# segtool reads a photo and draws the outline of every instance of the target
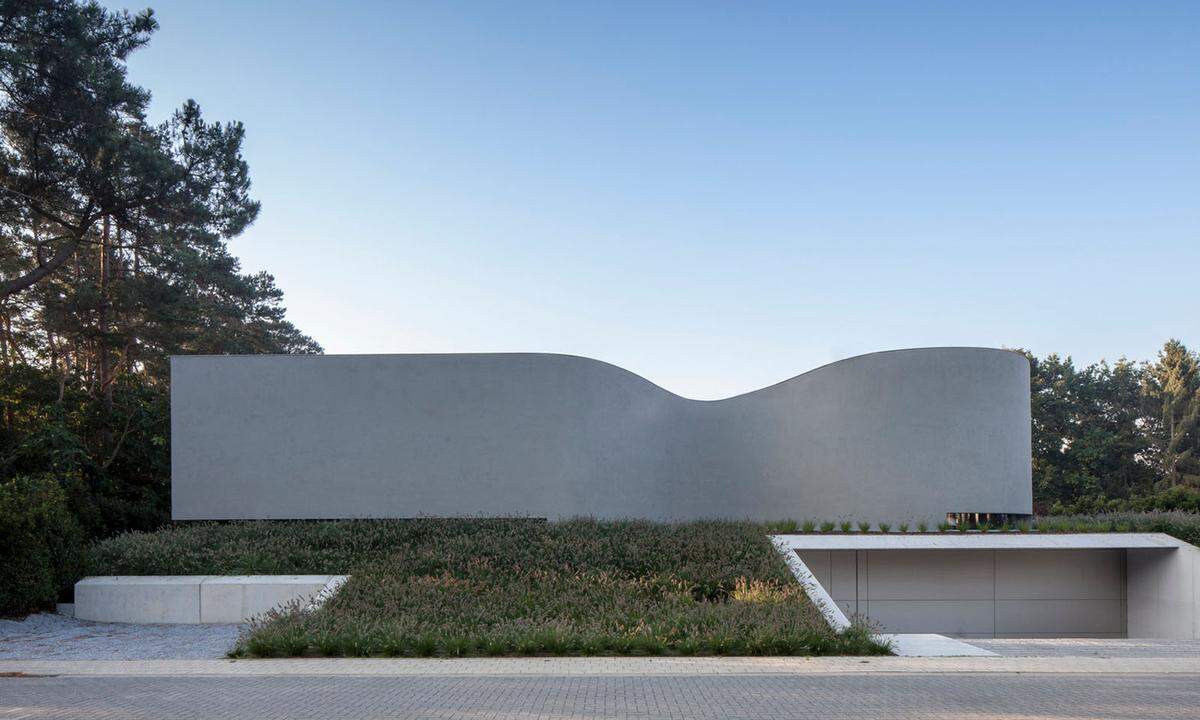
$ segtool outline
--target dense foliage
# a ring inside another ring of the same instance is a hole
[[[1065,515],[1041,518],[1035,523],[1039,532],[1161,532],[1194,545],[1200,545],[1200,514],[1176,510],[1160,512],[1137,512],[1129,511],[1092,514]]]
[[[832,632],[790,574],[760,524],[729,522],[664,523],[575,521],[553,523],[522,520],[415,520],[407,521],[269,522],[188,525],[151,534],[131,533],[98,544],[91,562],[93,572],[124,573],[350,572],[354,577],[317,613],[292,609],[257,622],[239,643],[236,653],[255,656],[328,655],[678,654],[854,654],[883,652],[862,627],[841,635]]]
[[[16,614],[53,603],[62,591],[80,577],[83,552],[83,535],[67,505],[66,495],[55,478],[44,476],[18,476],[0,483],[0,546],[3,550],[0,566],[0,615]]]
[[[101,535],[131,527],[151,528],[166,520],[168,484],[168,355],[180,353],[315,352],[320,348],[285,320],[280,293],[269,274],[242,274],[226,243],[255,220],[260,205],[249,197],[249,170],[242,156],[243,126],[208,122],[191,100],[161,125],[146,120],[149,93],[127,81],[125,59],[148,42],[157,25],[150,10],[134,16],[68,0],[6,0],[0,4],[0,479],[51,472],[58,477],[78,517],[91,534]]]
[[[129,528],[156,528],[169,517],[169,358],[171,354],[320,352],[320,347],[285,320],[281,294],[270,274],[243,274],[226,243],[255,220],[260,205],[250,197],[249,169],[242,156],[243,126],[205,121],[197,103],[189,101],[159,125],[146,120],[150,94],[127,80],[125,58],[147,43],[158,25],[150,11],[132,15],[73,0],[0,0],[0,483],[23,477],[54,478],[70,513],[89,536],[103,536]],[[12,564],[16,546],[0,545],[0,564]],[[44,602],[40,591],[29,602]]]
[[[1113,365],[1103,362],[1077,369],[1070,359],[1053,355],[1040,359],[1030,355],[1033,429],[1033,470],[1035,507],[1040,512],[1090,512],[1121,509],[1195,509],[1200,486],[1200,358],[1177,340],[1170,340],[1153,362],[1137,363],[1122,359]]]

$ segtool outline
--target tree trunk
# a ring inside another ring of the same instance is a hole
[[[111,270],[110,242],[110,218],[106,215],[103,220],[100,250],[98,279],[100,295],[97,359],[99,382],[99,388],[103,394],[105,413],[111,415],[113,402],[111,357],[109,351],[109,312],[110,308],[109,289],[109,282]]]

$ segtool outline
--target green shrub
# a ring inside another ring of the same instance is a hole
[[[927,532],[928,528],[927,522],[923,520],[919,520],[916,525],[917,532],[923,533]]]
[[[812,533],[816,529],[816,525],[815,521],[811,520],[806,520],[802,523],[801,528],[802,532],[807,533]]]
[[[840,531],[846,533],[850,532],[852,528],[852,524],[849,520],[844,520],[840,522],[839,527]]]
[[[1067,500],[1058,500],[1049,507],[1048,515],[1070,515],[1091,517],[1121,513],[1135,513],[1181,511],[1188,513],[1200,513],[1200,490],[1191,487],[1177,486],[1156,493],[1128,498],[1110,498],[1099,495],[1087,495]]]
[[[78,523],[68,509],[67,498],[58,480],[48,475],[17,476],[0,484],[0,615],[16,615],[51,606],[80,576],[83,538]]]
[[[1194,545],[1200,545],[1200,514],[1176,510],[1159,512],[1119,512],[1094,515],[1082,515],[1047,517],[1037,518],[1037,530],[1045,532],[1161,532]]]
[[[799,528],[799,524],[796,520],[790,519],[768,522],[766,525],[768,532],[772,534],[793,534],[797,532]]]
[[[878,527],[879,531],[883,533],[887,533],[890,531],[891,527],[890,523],[884,522],[879,522]]]
[[[820,526],[820,531],[823,533],[828,533],[833,531],[836,527],[834,522],[830,521],[823,521]]]
[[[1195,514],[1200,514],[1200,490],[1181,486],[1177,486],[1156,494],[1130,501],[1129,506],[1130,511],[1150,512],[1154,511],[1158,512],[1177,511]]]
[[[871,526],[870,522],[863,521],[859,521],[857,524],[859,531],[865,533],[870,531]]]

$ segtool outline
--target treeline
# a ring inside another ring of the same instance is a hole
[[[146,44],[158,26],[150,10],[134,15],[71,0],[3,0],[0,4],[0,484],[29,501],[9,498],[11,507],[50,505],[61,496],[87,536],[102,536],[130,528],[154,528],[169,518],[169,355],[193,353],[312,353],[322,349],[285,319],[281,293],[269,273],[243,273],[226,243],[255,221],[260,206],[250,195],[249,169],[242,153],[244,130],[240,123],[209,122],[192,100],[157,125],[146,118],[150,94],[127,79],[125,58]]]
[[[1039,514],[1082,513],[1117,510],[1182,509],[1200,513],[1200,357],[1178,340],[1169,340],[1152,362],[1138,362],[1122,359],[1113,364],[1103,362],[1077,368],[1070,359],[1053,354],[1040,359],[1026,352],[1031,364],[1033,474],[1035,509]]]
[[[130,528],[154,528],[169,518],[169,355],[196,353],[315,353],[321,347],[286,320],[280,291],[268,273],[244,274],[226,243],[252,223],[259,212],[242,152],[244,129],[239,123],[208,122],[195,102],[187,102],[162,124],[147,120],[148,92],[128,80],[125,59],[148,42],[158,26],[150,10],[132,15],[73,0],[0,0],[0,488],[23,488],[51,505],[60,492],[87,536],[102,536]],[[1094,511],[1098,509],[1176,507],[1200,510],[1200,377],[1197,354],[1171,340],[1153,361],[1075,366],[1069,358],[1031,356],[1034,495],[1040,512]]]

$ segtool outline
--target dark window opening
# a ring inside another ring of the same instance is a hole
[[[975,512],[949,512],[946,517],[948,525],[958,528],[977,529],[983,527],[994,529],[1014,526],[1019,523],[1028,523],[1033,519],[1031,514]]]

